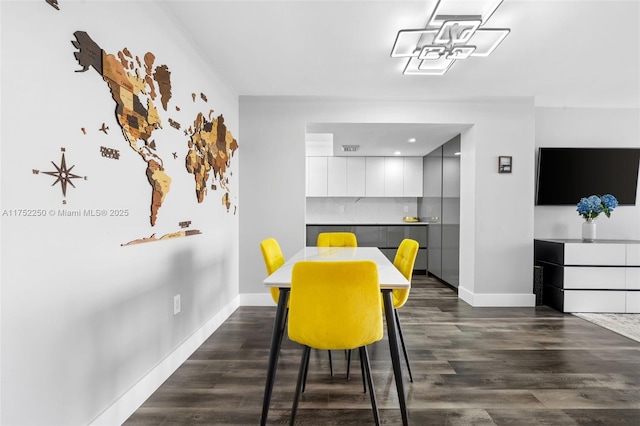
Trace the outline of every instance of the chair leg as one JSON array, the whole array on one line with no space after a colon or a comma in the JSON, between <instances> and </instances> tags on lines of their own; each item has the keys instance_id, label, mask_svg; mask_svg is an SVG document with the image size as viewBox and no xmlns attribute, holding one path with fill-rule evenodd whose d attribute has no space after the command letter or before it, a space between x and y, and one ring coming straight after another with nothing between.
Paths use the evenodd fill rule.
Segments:
<instances>
[{"instance_id":1,"label":"chair leg","mask_svg":"<svg viewBox=\"0 0 640 426\"><path fill-rule=\"evenodd\" d=\"M413 382L413 379L407 350L405 344L403 336L402 329L399 318L399 315L397 309L394 309L395 318L400 339L405 359L407 366L408 371L410 380L410 382Z\"/></svg>"},{"instance_id":2,"label":"chair leg","mask_svg":"<svg viewBox=\"0 0 640 426\"><path fill-rule=\"evenodd\" d=\"M364 346L359 348L360 353L360 357L364 364L366 372L366 376L370 392L370 396L375 423L376 425L380 425L380 421L375 394L374 386L372 378L370 365L367 348Z\"/></svg>"},{"instance_id":3,"label":"chair leg","mask_svg":"<svg viewBox=\"0 0 640 426\"><path fill-rule=\"evenodd\" d=\"M303 382L302 392L304 392L306 387L306 380L308 369L309 358L307 358L307 366L305 370L305 374ZM332 355L332 354L330 350L328 350L330 367L330 373L332 377L333 375Z\"/></svg>"},{"instance_id":4,"label":"chair leg","mask_svg":"<svg viewBox=\"0 0 640 426\"><path fill-rule=\"evenodd\" d=\"M363 361L361 356L360 358L360 364L363 383L363 393L366 393L367 386L366 383L365 371ZM348 350L347 369L347 380L350 380L350 370L351 354L351 350Z\"/></svg>"},{"instance_id":5,"label":"chair leg","mask_svg":"<svg viewBox=\"0 0 640 426\"><path fill-rule=\"evenodd\" d=\"M366 393L367 389L366 381L366 377L364 364L362 356L360 356L360 362L361 372L363 384L363 393Z\"/></svg>"},{"instance_id":6,"label":"chair leg","mask_svg":"<svg viewBox=\"0 0 640 426\"><path fill-rule=\"evenodd\" d=\"M302 392L304 392L306 388L306 384L308 369L309 362L310 356L307 356L306 359L306 366L305 366L303 382L302 388Z\"/></svg>"},{"instance_id":7,"label":"chair leg","mask_svg":"<svg viewBox=\"0 0 640 426\"><path fill-rule=\"evenodd\" d=\"M310 347L305 346L302 355L298 377L294 399L290 419L290 425L294 425L297 408L298 404L302 391L303 386L303 382L306 381L306 375L309 359L310 351Z\"/></svg>"},{"instance_id":8,"label":"chair leg","mask_svg":"<svg viewBox=\"0 0 640 426\"><path fill-rule=\"evenodd\" d=\"M288 316L289 310L288 306L285 311L283 324L282 325L282 331L280 337L280 345L282 342L283 338L286 333L286 327Z\"/></svg>"}]
</instances>

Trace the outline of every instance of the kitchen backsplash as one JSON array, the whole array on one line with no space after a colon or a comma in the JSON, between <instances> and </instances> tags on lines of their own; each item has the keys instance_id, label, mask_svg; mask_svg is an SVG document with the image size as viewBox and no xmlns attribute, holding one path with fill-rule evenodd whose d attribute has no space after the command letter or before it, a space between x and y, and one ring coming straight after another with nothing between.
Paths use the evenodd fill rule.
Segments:
<instances>
[{"instance_id":1,"label":"kitchen backsplash","mask_svg":"<svg viewBox=\"0 0 640 426\"><path fill-rule=\"evenodd\" d=\"M306 197L306 223L325 223L348 222L373 223L390 222L400 222L404 216L417 216L417 197L403 197L397 198L389 197Z\"/></svg>"}]
</instances>

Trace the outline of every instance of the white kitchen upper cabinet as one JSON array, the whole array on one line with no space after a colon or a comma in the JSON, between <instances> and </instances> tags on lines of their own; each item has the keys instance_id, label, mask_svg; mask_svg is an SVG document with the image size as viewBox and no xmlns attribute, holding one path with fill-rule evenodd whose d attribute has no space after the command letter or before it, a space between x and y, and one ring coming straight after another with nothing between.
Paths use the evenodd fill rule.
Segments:
<instances>
[{"instance_id":1,"label":"white kitchen upper cabinet","mask_svg":"<svg viewBox=\"0 0 640 426\"><path fill-rule=\"evenodd\" d=\"M332 197L337 196L347 196L347 161L346 157L328 157L328 164L327 168L328 174L328 196Z\"/></svg>"},{"instance_id":2,"label":"white kitchen upper cabinet","mask_svg":"<svg viewBox=\"0 0 640 426\"><path fill-rule=\"evenodd\" d=\"M423 197L423 157L404 157L403 180L403 197Z\"/></svg>"},{"instance_id":3,"label":"white kitchen upper cabinet","mask_svg":"<svg viewBox=\"0 0 640 426\"><path fill-rule=\"evenodd\" d=\"M385 157L365 157L366 172L366 181L365 192L367 197L383 197L385 194Z\"/></svg>"},{"instance_id":4,"label":"white kitchen upper cabinet","mask_svg":"<svg viewBox=\"0 0 640 426\"><path fill-rule=\"evenodd\" d=\"M328 157L307 157L307 196L313 197L314 196L328 196Z\"/></svg>"},{"instance_id":5,"label":"white kitchen upper cabinet","mask_svg":"<svg viewBox=\"0 0 640 426\"><path fill-rule=\"evenodd\" d=\"M366 162L365 157L346 157L346 195L354 197L362 197L366 195Z\"/></svg>"},{"instance_id":6,"label":"white kitchen upper cabinet","mask_svg":"<svg viewBox=\"0 0 640 426\"><path fill-rule=\"evenodd\" d=\"M402 197L404 194L404 172L403 174L404 166L404 162L402 157L385 157L385 173L384 196L391 197Z\"/></svg>"},{"instance_id":7,"label":"white kitchen upper cabinet","mask_svg":"<svg viewBox=\"0 0 640 426\"><path fill-rule=\"evenodd\" d=\"M306 194L310 197L421 197L423 193L423 157L307 157Z\"/></svg>"}]
</instances>

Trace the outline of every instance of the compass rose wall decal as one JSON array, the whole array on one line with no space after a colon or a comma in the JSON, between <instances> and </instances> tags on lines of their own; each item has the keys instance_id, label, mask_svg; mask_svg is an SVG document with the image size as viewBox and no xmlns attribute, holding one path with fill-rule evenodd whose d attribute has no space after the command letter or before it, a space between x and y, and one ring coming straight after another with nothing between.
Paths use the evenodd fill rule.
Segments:
<instances>
[{"instance_id":1,"label":"compass rose wall decal","mask_svg":"<svg viewBox=\"0 0 640 426\"><path fill-rule=\"evenodd\" d=\"M52 161L51 162L56 170L54 171L42 171L34 169L32 173L36 174L43 173L57 178L51 186L53 186L59 183L64 197L66 198L67 186L68 184L75 188L72 179L82 179L86 181L87 177L73 174L72 171L75 165L68 167L66 162L65 153L65 148L61 148L62 156L59 166ZM66 199L63 199L63 204L66 204Z\"/></svg>"},{"instance_id":2,"label":"compass rose wall decal","mask_svg":"<svg viewBox=\"0 0 640 426\"><path fill-rule=\"evenodd\" d=\"M439 0L436 5L424 29L403 29L398 32L391 54L392 58L407 58L403 74L408 75L444 75L456 61L473 57L488 57L504 39L509 34L510 30L505 28L485 28L484 25L504 0L482 0L475 2L462 2Z\"/></svg>"}]
</instances>

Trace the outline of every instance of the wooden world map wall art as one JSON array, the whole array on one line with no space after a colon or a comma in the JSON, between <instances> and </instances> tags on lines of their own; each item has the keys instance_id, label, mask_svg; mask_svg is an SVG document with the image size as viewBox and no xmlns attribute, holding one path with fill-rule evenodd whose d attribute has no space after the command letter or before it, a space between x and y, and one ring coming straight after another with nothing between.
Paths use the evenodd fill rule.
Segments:
<instances>
[{"instance_id":1,"label":"wooden world map wall art","mask_svg":"<svg viewBox=\"0 0 640 426\"><path fill-rule=\"evenodd\" d=\"M172 149L170 160L184 158L184 172L193 175L195 202L202 203L210 191L223 190L220 202L227 212L231 212L232 200L229 182L231 160L239 146L237 141L226 127L222 113L216 116L213 109L208 109L208 115L200 112L191 117L183 117L193 124L182 130L180 117L165 117L173 98L170 68L166 65L157 65L155 55L148 51L141 57L133 54L126 47L114 54L107 53L84 31L76 31L71 42L75 49L74 56L81 68L75 72L83 73L92 69L106 83L114 104L115 119L121 131L127 151L131 149L145 165L145 178L149 185L149 224L154 227L162 213L162 207L171 191L172 178L166 170L163 156L156 145L155 135L164 130L163 123L168 123L167 131L176 131L183 144L183 151ZM154 235L133 240L121 245L128 245L200 234L201 231L184 229L192 221L182 221L180 231L158 237ZM100 146L100 154L107 159L118 160L123 153L117 148ZM58 180L66 194L66 185L78 176L69 173L73 166L64 173L59 171L45 173L59 173ZM97 130L107 135L111 132L105 122ZM199 101L207 103L208 99L204 93L199 93ZM178 105L173 105L174 114L184 114ZM197 94L191 93L192 102L196 102ZM87 135L87 127L81 127L82 133ZM237 213L237 204L233 209L233 214Z\"/></svg>"}]
</instances>

